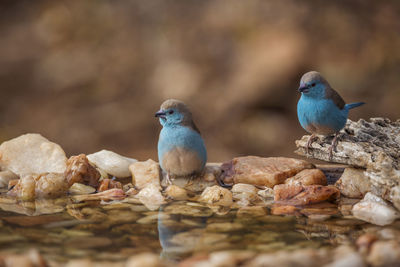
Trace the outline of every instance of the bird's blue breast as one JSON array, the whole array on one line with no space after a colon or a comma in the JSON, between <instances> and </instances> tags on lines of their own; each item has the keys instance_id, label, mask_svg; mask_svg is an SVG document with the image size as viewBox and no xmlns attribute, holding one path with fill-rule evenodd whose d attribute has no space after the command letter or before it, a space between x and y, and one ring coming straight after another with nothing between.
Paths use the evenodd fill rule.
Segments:
<instances>
[{"instance_id":1,"label":"bird's blue breast","mask_svg":"<svg viewBox=\"0 0 400 267\"><path fill-rule=\"evenodd\" d=\"M340 131L344 127L347 120L348 113L348 109L339 109L332 100L323 98L319 98L319 99L308 97L302 94L297 106L298 119L302 127L307 131L312 133L323 134L331 134Z\"/></svg>"},{"instance_id":2,"label":"bird's blue breast","mask_svg":"<svg viewBox=\"0 0 400 267\"><path fill-rule=\"evenodd\" d=\"M191 151L195 151L200 159L205 163L207 160L207 155L205 146L202 138L199 133L191 129L191 128L179 125L174 126L165 126L161 129L158 145L158 155L160 163L162 163L163 156L168 152L178 147L184 148Z\"/></svg>"}]
</instances>

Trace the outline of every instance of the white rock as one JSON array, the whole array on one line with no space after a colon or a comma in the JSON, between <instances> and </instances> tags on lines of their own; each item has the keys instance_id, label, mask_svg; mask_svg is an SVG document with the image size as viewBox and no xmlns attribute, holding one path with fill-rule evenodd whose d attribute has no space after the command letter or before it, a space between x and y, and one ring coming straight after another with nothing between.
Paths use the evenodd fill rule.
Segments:
<instances>
[{"instance_id":1,"label":"white rock","mask_svg":"<svg viewBox=\"0 0 400 267\"><path fill-rule=\"evenodd\" d=\"M90 186L79 183L75 183L69 188L68 192L73 195L81 195L94 193L96 190L96 189Z\"/></svg>"},{"instance_id":2,"label":"white rock","mask_svg":"<svg viewBox=\"0 0 400 267\"><path fill-rule=\"evenodd\" d=\"M9 170L20 176L32 173L36 173L38 174L50 172L57 173L64 173L67 159L64 150L57 144L51 142L39 134L26 134L2 143L0 147L0 166L4 169Z\"/></svg>"},{"instance_id":3,"label":"white rock","mask_svg":"<svg viewBox=\"0 0 400 267\"><path fill-rule=\"evenodd\" d=\"M158 186L154 184L149 184L144 188L136 195L137 197L141 202L143 204L150 210L157 210L161 205L165 203L164 197L163 196L160 191L161 190L160 186Z\"/></svg>"},{"instance_id":4,"label":"white rock","mask_svg":"<svg viewBox=\"0 0 400 267\"><path fill-rule=\"evenodd\" d=\"M19 179L19 177L14 173L10 171L1 171L0 174L0 188L8 187L9 181Z\"/></svg>"},{"instance_id":5,"label":"white rock","mask_svg":"<svg viewBox=\"0 0 400 267\"><path fill-rule=\"evenodd\" d=\"M381 198L369 192L365 196L362 200L353 206L352 211L353 214L356 218L381 226L390 224L400 216L400 214L394 208Z\"/></svg>"},{"instance_id":6,"label":"white rock","mask_svg":"<svg viewBox=\"0 0 400 267\"><path fill-rule=\"evenodd\" d=\"M103 170L109 174L113 176L121 178L130 176L129 166L138 160L126 157L125 157L111 151L105 150L100 151L86 156L92 164Z\"/></svg>"},{"instance_id":7,"label":"white rock","mask_svg":"<svg viewBox=\"0 0 400 267\"><path fill-rule=\"evenodd\" d=\"M158 163L150 159L149 160L142 162L136 162L132 164L128 167L131 172L132 176L132 182L138 189L142 189L148 185L151 184L155 185L160 188L161 187L160 182L160 168Z\"/></svg>"},{"instance_id":8,"label":"white rock","mask_svg":"<svg viewBox=\"0 0 400 267\"><path fill-rule=\"evenodd\" d=\"M343 173L339 180L335 184L343 195L350 198L362 198L367 192L371 191L371 184L368 178L364 173L363 169L350 168L346 168Z\"/></svg>"},{"instance_id":9,"label":"white rock","mask_svg":"<svg viewBox=\"0 0 400 267\"><path fill-rule=\"evenodd\" d=\"M231 206L233 202L232 199L232 193L227 189L221 187L217 185L215 185L211 187L208 187L204 190L199 199L200 202L204 202L208 204L218 205L225 206Z\"/></svg>"}]
</instances>

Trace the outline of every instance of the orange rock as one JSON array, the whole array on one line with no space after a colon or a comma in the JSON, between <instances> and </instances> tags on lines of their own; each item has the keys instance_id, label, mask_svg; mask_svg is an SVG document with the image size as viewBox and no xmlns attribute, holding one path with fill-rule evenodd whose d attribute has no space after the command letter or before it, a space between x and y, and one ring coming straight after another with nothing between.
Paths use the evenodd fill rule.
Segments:
<instances>
[{"instance_id":1,"label":"orange rock","mask_svg":"<svg viewBox=\"0 0 400 267\"><path fill-rule=\"evenodd\" d=\"M317 203L329 200L336 200L340 195L339 190L334 186L308 185L310 186L292 185L288 185L284 184L282 185L278 185L274 187L275 197L274 195L274 200L279 203L297 206L307 205L310 204Z\"/></svg>"},{"instance_id":2,"label":"orange rock","mask_svg":"<svg viewBox=\"0 0 400 267\"><path fill-rule=\"evenodd\" d=\"M69 186L70 186L76 182L84 184L89 185L96 188L99 184L100 174L89 162L85 154L81 154L77 156L72 156L68 159L67 164L67 168L64 174Z\"/></svg>"},{"instance_id":3,"label":"orange rock","mask_svg":"<svg viewBox=\"0 0 400 267\"><path fill-rule=\"evenodd\" d=\"M274 186L274 201L287 200L292 198L297 195L304 190L303 186L301 185L294 185L280 184L282 185L278 185Z\"/></svg>"},{"instance_id":4,"label":"orange rock","mask_svg":"<svg viewBox=\"0 0 400 267\"><path fill-rule=\"evenodd\" d=\"M106 190L114 188L122 189L122 184L119 182L112 179L103 179L100 183L100 184L97 191L100 192L106 191Z\"/></svg>"},{"instance_id":5,"label":"orange rock","mask_svg":"<svg viewBox=\"0 0 400 267\"><path fill-rule=\"evenodd\" d=\"M223 170L222 179L225 184L239 183L243 183L271 187L275 185L283 183L286 179L295 175L305 169L314 168L314 165L306 161L291 158L277 157L273 157L265 158L253 156L249 156L245 157L241 157L235 158L229 162L222 164L221 169Z\"/></svg>"},{"instance_id":6,"label":"orange rock","mask_svg":"<svg viewBox=\"0 0 400 267\"><path fill-rule=\"evenodd\" d=\"M292 184L311 185L327 185L327 179L324 173L319 169L305 169L300 172L293 177L285 180L285 184Z\"/></svg>"}]
</instances>

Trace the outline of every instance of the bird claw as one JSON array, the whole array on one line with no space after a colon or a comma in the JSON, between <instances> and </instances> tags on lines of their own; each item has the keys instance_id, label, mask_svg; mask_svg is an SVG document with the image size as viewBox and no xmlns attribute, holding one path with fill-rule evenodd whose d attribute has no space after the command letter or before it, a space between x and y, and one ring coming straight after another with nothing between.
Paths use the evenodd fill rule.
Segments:
<instances>
[{"instance_id":1,"label":"bird claw","mask_svg":"<svg viewBox=\"0 0 400 267\"><path fill-rule=\"evenodd\" d=\"M170 176L169 173L166 175L166 183L167 187L168 185L172 185L173 184Z\"/></svg>"},{"instance_id":2,"label":"bird claw","mask_svg":"<svg viewBox=\"0 0 400 267\"><path fill-rule=\"evenodd\" d=\"M329 152L329 161L332 161L333 157L333 152L337 152L337 142L338 134L336 133L332 141L331 145L328 150Z\"/></svg>"},{"instance_id":3,"label":"bird claw","mask_svg":"<svg viewBox=\"0 0 400 267\"><path fill-rule=\"evenodd\" d=\"M188 186L192 185L194 182L194 180L196 176L195 175L191 175L188 180L187 185Z\"/></svg>"},{"instance_id":4,"label":"bird claw","mask_svg":"<svg viewBox=\"0 0 400 267\"><path fill-rule=\"evenodd\" d=\"M306 149L306 154L310 154L309 153L310 148L312 148L311 146L314 141L316 136L313 134L309 137L309 138L307 142Z\"/></svg>"},{"instance_id":5,"label":"bird claw","mask_svg":"<svg viewBox=\"0 0 400 267\"><path fill-rule=\"evenodd\" d=\"M332 161L333 157L333 149L334 151L333 145L331 145L328 150L329 152L329 161Z\"/></svg>"}]
</instances>

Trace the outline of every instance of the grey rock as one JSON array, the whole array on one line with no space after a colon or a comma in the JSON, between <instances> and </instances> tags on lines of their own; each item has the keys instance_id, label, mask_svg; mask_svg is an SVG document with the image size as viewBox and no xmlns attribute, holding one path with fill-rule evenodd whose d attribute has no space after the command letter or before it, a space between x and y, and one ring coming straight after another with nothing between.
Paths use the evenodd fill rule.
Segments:
<instances>
[{"instance_id":1,"label":"grey rock","mask_svg":"<svg viewBox=\"0 0 400 267\"><path fill-rule=\"evenodd\" d=\"M400 159L400 120L392 123L389 119L381 118L371 118L369 123L361 118L357 123L348 119L345 129L341 131L340 137L338 141L337 150L333 155L332 161L334 162L346 164L363 168L371 168L376 167L381 170L381 165L390 163L391 167L399 167ZM296 146L298 147L297 154L322 160L329 161L329 148L333 137L326 137L318 135L318 139L312 145L312 149L310 149L310 154L306 154L306 146L309 136L303 136L301 140L296 140Z\"/></svg>"}]
</instances>

